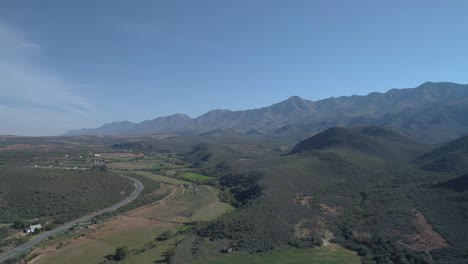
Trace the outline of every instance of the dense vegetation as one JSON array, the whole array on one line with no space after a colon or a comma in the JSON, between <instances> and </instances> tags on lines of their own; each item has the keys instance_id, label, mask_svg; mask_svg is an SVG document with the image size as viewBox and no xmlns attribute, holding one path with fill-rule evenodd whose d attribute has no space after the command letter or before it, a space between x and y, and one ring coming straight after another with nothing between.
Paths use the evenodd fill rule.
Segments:
<instances>
[{"instance_id":1,"label":"dense vegetation","mask_svg":"<svg viewBox=\"0 0 468 264\"><path fill-rule=\"evenodd\" d=\"M0 208L0 221L4 223L11 223L20 219L34 219L42 217L53 219L55 223L61 223L96 210L102 209L123 199L131 193L134 188L130 181L106 171L70 171L50 169L37 169L0 166Z\"/></svg>"},{"instance_id":2,"label":"dense vegetation","mask_svg":"<svg viewBox=\"0 0 468 264\"><path fill-rule=\"evenodd\" d=\"M219 198L234 206L236 210L208 223L192 223L198 236L190 252L195 258L207 253L217 255L225 246L246 253L270 252L323 245L333 241L357 252L363 263L434 263L451 264L468 262L468 198L468 166L468 141L465 137L434 149L398 133L378 127L355 127L351 128L333 128L301 142L289 153L278 151L284 142L263 145L248 137L227 141L219 135L203 135L195 140L184 138L170 139L163 147L151 141L138 141L134 144L118 143L119 151L137 150L150 152L170 145L176 149L186 149L176 145L191 142L195 147L184 156L184 161L192 164L191 172L181 170L170 177L181 177L194 182L211 184L220 189ZM104 187L117 188L119 177L100 171L60 171L60 177L52 170L11 168L2 166L0 180L9 184L0 186L0 215L8 213L8 221L12 222L18 218L31 219L44 210L44 195L54 201L48 207L58 208L62 206L68 210L56 210L48 216L63 221L81 209L92 210L89 206L99 196L91 190ZM159 184L137 175L131 175L142 181L145 187L142 194L135 201L118 211L123 212L159 199L167 194L153 192L160 188ZM12 202L30 204L32 209L19 208L3 211ZM30 174L35 176L24 177L2 180L9 170L11 175ZM22 200L17 200L10 190L18 190ZM47 181L50 186L43 186L37 183L39 179ZM167 170L158 163L151 170ZM105 199L113 196L104 191ZM120 190L112 195L119 196ZM104 199L97 202L104 205ZM81 196L89 199L81 201Z\"/></svg>"},{"instance_id":3,"label":"dense vegetation","mask_svg":"<svg viewBox=\"0 0 468 264\"><path fill-rule=\"evenodd\" d=\"M426 170L441 172L446 173L452 173L459 174L464 173L468 171L468 137L463 137L441 146L417 158L414 162L416 165Z\"/></svg>"},{"instance_id":4,"label":"dense vegetation","mask_svg":"<svg viewBox=\"0 0 468 264\"><path fill-rule=\"evenodd\" d=\"M231 204L236 207L239 207L245 205L249 202L254 200L261 195L262 190L263 186L258 183L261 177L261 174L257 172L249 172L242 174L238 175L234 174L227 174L223 176L219 179L219 183L222 192L220 196L222 200Z\"/></svg>"},{"instance_id":5,"label":"dense vegetation","mask_svg":"<svg viewBox=\"0 0 468 264\"><path fill-rule=\"evenodd\" d=\"M468 214L468 201L466 197L466 176L460 176L455 172L449 174L419 166L422 158L411 161L418 154L422 154L431 147L415 142L391 131L373 128L333 129L325 132L314 139L301 142L293 153L286 156L272 156L257 160L231 161L217 165L205 170L213 175L217 175L222 192L221 196L236 206L238 210L200 227L197 234L218 241L229 241L228 245L240 250L251 252L260 252L293 247L307 247L334 241L358 252L364 263L463 263L467 260L466 249L468 245ZM438 150L438 155L430 155L431 159L437 159L450 153L453 147L445 151ZM262 187L260 192L251 192L252 185ZM246 177L246 175L258 175L251 171L256 171L263 177ZM400 155L394 159L389 153ZM457 152L465 159L464 152ZM243 197L249 197L243 203Z\"/></svg>"}]
</instances>

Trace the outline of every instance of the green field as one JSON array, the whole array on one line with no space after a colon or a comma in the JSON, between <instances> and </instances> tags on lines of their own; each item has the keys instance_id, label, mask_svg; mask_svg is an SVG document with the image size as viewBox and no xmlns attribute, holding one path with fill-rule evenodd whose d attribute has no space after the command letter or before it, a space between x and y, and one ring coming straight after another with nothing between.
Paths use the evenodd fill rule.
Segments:
<instances>
[{"instance_id":1,"label":"green field","mask_svg":"<svg viewBox=\"0 0 468 264\"><path fill-rule=\"evenodd\" d=\"M218 195L218 190L210 186L202 186L194 199L190 194L186 192L183 196L187 201L190 201L190 203L194 209L190 220L197 221L209 221L214 219L234 209L232 206L226 203L219 201Z\"/></svg>"},{"instance_id":2,"label":"green field","mask_svg":"<svg viewBox=\"0 0 468 264\"><path fill-rule=\"evenodd\" d=\"M145 177L150 179L154 181L177 185L180 184L188 184L189 182L176 179L160 175L145 171L135 171L134 174L137 174Z\"/></svg>"},{"instance_id":3,"label":"green field","mask_svg":"<svg viewBox=\"0 0 468 264\"><path fill-rule=\"evenodd\" d=\"M196 183L204 184L213 182L214 179L211 177L192 172L184 172L179 175L179 177L185 180Z\"/></svg>"},{"instance_id":4,"label":"green field","mask_svg":"<svg viewBox=\"0 0 468 264\"><path fill-rule=\"evenodd\" d=\"M335 246L328 246L330 247L325 247L313 249L293 249L286 251L275 251L270 253L260 254L236 254L219 257L208 258L203 260L197 261L196 264L216 264L220 263L227 264L241 264L245 263L254 264L304 264L309 263L332 264L360 264L360 258L355 254L357 253Z\"/></svg>"}]
</instances>

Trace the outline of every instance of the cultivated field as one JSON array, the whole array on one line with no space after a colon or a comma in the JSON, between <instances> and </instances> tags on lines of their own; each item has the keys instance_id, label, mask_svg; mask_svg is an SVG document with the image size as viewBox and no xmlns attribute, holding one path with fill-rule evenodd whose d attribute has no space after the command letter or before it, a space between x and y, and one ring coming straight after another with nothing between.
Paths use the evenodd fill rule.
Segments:
<instances>
[{"instance_id":1,"label":"cultivated field","mask_svg":"<svg viewBox=\"0 0 468 264\"><path fill-rule=\"evenodd\" d=\"M192 172L184 172L179 175L179 176L181 179L196 183L200 183L201 184L213 182L214 179L211 177Z\"/></svg>"},{"instance_id":2,"label":"cultivated field","mask_svg":"<svg viewBox=\"0 0 468 264\"><path fill-rule=\"evenodd\" d=\"M175 236L168 240L156 242L156 238L164 232L169 231L176 233L178 229L183 228L183 224L196 220L210 220L230 210L230 206L224 203L219 202L217 196L217 190L208 186L201 186L198 192L173 185L162 184L160 189L174 189L175 193L169 198L156 204L132 211L130 214L121 215L99 225L92 226L90 230L82 236L66 241L59 240L54 243L53 241L43 248L37 250L31 254L41 254L31 263L72 263L98 263L107 261L105 257L113 254L117 247L126 246L133 252L130 258L118 263L151 263L164 260L164 252L173 245L174 241L182 239L183 235ZM144 172L139 175L146 175L152 179L162 180L171 183L177 183L177 180Z\"/></svg>"},{"instance_id":3,"label":"cultivated field","mask_svg":"<svg viewBox=\"0 0 468 264\"><path fill-rule=\"evenodd\" d=\"M278 251L262 254L248 254L250 255L238 254L226 255L215 258L209 258L194 262L197 264L216 264L220 263L227 264L242 264L246 263L253 264L302 264L309 263L332 264L357 264L361 263L359 258L356 253L345 249L335 245L329 245L331 246L311 249L295 249L284 251Z\"/></svg>"}]
</instances>

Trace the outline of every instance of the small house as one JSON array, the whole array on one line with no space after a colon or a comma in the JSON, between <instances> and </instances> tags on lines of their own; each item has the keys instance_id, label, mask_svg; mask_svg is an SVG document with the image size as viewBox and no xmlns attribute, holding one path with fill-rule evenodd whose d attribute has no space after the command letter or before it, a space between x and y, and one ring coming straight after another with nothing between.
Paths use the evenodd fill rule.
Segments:
<instances>
[{"instance_id":1,"label":"small house","mask_svg":"<svg viewBox=\"0 0 468 264\"><path fill-rule=\"evenodd\" d=\"M39 230L42 229L42 225L40 224L35 224L37 225L32 225L25 229L24 231L29 234L29 233L33 233L37 231L35 230Z\"/></svg>"}]
</instances>

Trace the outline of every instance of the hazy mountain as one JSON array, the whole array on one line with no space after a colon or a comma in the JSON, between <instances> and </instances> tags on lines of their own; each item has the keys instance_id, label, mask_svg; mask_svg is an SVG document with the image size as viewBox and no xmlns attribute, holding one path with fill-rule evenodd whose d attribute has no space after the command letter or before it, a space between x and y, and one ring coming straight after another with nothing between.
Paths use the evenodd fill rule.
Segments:
<instances>
[{"instance_id":1,"label":"hazy mountain","mask_svg":"<svg viewBox=\"0 0 468 264\"><path fill-rule=\"evenodd\" d=\"M468 132L468 96L468 85L463 85L452 83L437 83L427 82L416 88L400 89L392 89L385 93L371 93L365 96L345 96L315 101L306 100L296 96L276 104L258 109L238 111L222 110L213 110L193 119L186 115L180 114L165 117L161 117L135 124L130 122L115 122L98 128L67 131L66 135L140 135L158 133L196 134L214 130L224 130L241 133L293 135L299 138L315 134L331 127L338 126L373 125L385 126L428 142L443 142L460 136Z\"/></svg>"}]
</instances>

